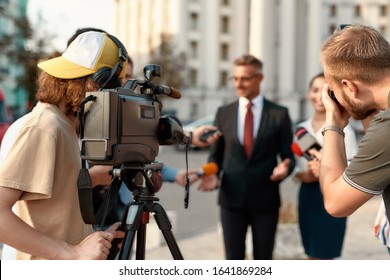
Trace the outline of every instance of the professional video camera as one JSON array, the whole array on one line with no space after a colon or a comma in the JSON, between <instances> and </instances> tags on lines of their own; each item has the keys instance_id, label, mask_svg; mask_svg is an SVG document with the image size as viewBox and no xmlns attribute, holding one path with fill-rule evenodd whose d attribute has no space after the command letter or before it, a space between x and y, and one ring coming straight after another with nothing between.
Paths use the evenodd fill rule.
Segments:
<instances>
[{"instance_id":1,"label":"professional video camera","mask_svg":"<svg viewBox=\"0 0 390 280\"><path fill-rule=\"evenodd\" d=\"M119 88L88 92L80 107L79 113L82 167L78 180L78 184L81 212L83 219L86 223L98 223L100 228L104 227L106 217L116 203L120 187L123 181L133 194L133 201L127 207L121 225L118 229L125 232L122 248L119 253L119 259L129 259L134 238L138 230L136 259L144 259L146 230L150 212L154 213L155 218L175 259L183 259L171 230L172 226L168 217L162 206L156 202L160 200L154 195L161 188L162 182L161 170L163 165L154 161L159 152L159 145L166 145L189 144L190 138L184 134L180 121L172 116L160 116L162 105L157 96L165 95L174 98L180 98L180 93L176 90L167 86L154 83L155 79L161 75L161 67L157 65L148 65L144 67L144 80L129 80L124 87ZM113 166L112 174L113 179L99 208L87 207L92 204L92 184L85 161L92 164ZM114 244L108 259L114 259L118 252ZM185 206L188 207L189 183L186 185Z\"/></svg>"},{"instance_id":2,"label":"professional video camera","mask_svg":"<svg viewBox=\"0 0 390 280\"><path fill-rule=\"evenodd\" d=\"M144 80L130 80L121 88L102 90L94 92L87 92L83 103L81 112L83 116L80 127L81 141L81 157L92 164L119 166L124 163L148 164L154 161L159 152L159 145L169 145L188 144L189 138L184 134L180 121L172 116L160 116L162 105L157 96L164 95L174 98L180 98L180 93L173 88L152 82L161 75L161 67L157 65L148 65L144 67Z\"/></svg>"}]
</instances>

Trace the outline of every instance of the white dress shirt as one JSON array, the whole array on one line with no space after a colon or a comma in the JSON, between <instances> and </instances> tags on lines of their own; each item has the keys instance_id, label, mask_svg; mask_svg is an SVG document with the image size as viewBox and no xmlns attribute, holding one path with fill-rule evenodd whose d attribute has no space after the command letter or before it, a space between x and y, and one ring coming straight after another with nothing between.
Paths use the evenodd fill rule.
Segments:
<instances>
[{"instance_id":1,"label":"white dress shirt","mask_svg":"<svg viewBox=\"0 0 390 280\"><path fill-rule=\"evenodd\" d=\"M241 97L239 99L238 113L237 126L237 136L241 144L243 144L244 132L244 126L245 118L247 110L246 105L250 102L247 98ZM259 94L258 96L251 100L252 104L253 102L252 110L251 108L254 118L254 127L253 131L254 135L253 136L255 140L257 135L261 120L261 116L264 104L264 98L262 94Z\"/></svg>"}]
</instances>

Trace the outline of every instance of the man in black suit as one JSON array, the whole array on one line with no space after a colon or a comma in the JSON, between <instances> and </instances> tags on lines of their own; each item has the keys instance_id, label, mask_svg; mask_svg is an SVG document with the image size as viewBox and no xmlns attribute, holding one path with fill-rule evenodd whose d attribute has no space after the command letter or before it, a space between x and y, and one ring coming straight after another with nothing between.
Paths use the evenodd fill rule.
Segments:
<instances>
[{"instance_id":1,"label":"man in black suit","mask_svg":"<svg viewBox=\"0 0 390 280\"><path fill-rule=\"evenodd\" d=\"M274 243L278 220L280 204L279 183L291 173L295 165L294 157L290 147L293 139L291 121L287 109L264 98L260 91L260 85L263 79L262 62L252 55L244 55L234 61L234 72L232 77L239 100L228 105L219 108L216 115L215 124L222 132L222 136L212 145L208 161L217 163L220 171L219 175L220 181L219 204L221 208L221 219L226 255L226 259L245 259L245 239L248 226L252 227L253 245L253 259L272 259ZM218 178L216 174L204 178L199 186L199 190L208 191L218 188ZM247 111L249 118L253 120L247 123L246 119ZM250 109L246 106L251 102ZM250 130L247 134L247 124Z\"/></svg>"}]
</instances>

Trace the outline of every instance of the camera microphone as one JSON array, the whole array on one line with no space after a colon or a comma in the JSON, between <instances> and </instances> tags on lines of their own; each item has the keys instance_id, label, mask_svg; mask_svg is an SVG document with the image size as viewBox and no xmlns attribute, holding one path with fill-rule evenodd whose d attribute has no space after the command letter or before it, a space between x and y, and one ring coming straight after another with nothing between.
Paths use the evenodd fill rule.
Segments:
<instances>
[{"instance_id":1,"label":"camera microphone","mask_svg":"<svg viewBox=\"0 0 390 280\"><path fill-rule=\"evenodd\" d=\"M219 169L218 165L214 162L210 162L208 163L203 165L199 171L198 169L197 175L198 177L207 176L215 174L219 171Z\"/></svg>"},{"instance_id":2,"label":"camera microphone","mask_svg":"<svg viewBox=\"0 0 390 280\"><path fill-rule=\"evenodd\" d=\"M305 128L301 127L297 128L297 129L295 134L297 138L297 141L292 143L291 148L294 154L298 156L302 156L306 158L308 160L312 160L312 156L307 151L313 148L317 150L321 150L321 146L317 141Z\"/></svg>"},{"instance_id":3,"label":"camera microphone","mask_svg":"<svg viewBox=\"0 0 390 280\"><path fill-rule=\"evenodd\" d=\"M164 85L156 85L154 88L154 92L158 95L163 95L168 96L175 99L179 99L181 98L181 94L177 89Z\"/></svg>"}]
</instances>

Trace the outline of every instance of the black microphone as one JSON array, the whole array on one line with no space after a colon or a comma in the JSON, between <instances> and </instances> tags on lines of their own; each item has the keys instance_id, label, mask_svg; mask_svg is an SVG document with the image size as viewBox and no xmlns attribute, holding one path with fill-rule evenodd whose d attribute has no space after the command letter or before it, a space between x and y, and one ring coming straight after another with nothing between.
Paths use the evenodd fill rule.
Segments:
<instances>
[{"instance_id":1,"label":"black microphone","mask_svg":"<svg viewBox=\"0 0 390 280\"><path fill-rule=\"evenodd\" d=\"M308 150L312 149L321 150L321 146L317 141L305 128L301 127L297 128L297 129L295 134L297 138L297 141L292 143L291 148L294 154L298 156L303 156L308 160L312 160L312 156L308 153Z\"/></svg>"},{"instance_id":2,"label":"black microphone","mask_svg":"<svg viewBox=\"0 0 390 280\"><path fill-rule=\"evenodd\" d=\"M156 85L154 88L154 92L158 95L165 95L175 99L179 99L181 98L181 94L177 89L164 85L159 84L161 85Z\"/></svg>"}]
</instances>

